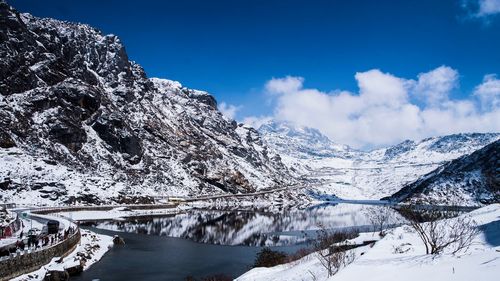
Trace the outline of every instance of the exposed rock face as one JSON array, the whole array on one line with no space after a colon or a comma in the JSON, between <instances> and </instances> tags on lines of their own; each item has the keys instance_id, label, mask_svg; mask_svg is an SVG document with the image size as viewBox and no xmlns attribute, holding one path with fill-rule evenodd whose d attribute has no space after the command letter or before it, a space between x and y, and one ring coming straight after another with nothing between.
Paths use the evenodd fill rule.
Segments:
<instances>
[{"instance_id":1,"label":"exposed rock face","mask_svg":"<svg viewBox=\"0 0 500 281\"><path fill-rule=\"evenodd\" d=\"M261 188L290 183L292 179L276 155L269 152L255 130L224 118L217 108L215 98L205 92L185 88L177 82L161 79L148 79L143 69L134 62L129 61L124 47L115 35L104 35L88 25L36 18L28 14L20 14L5 3L0 3L0 134L0 180L10 177L9 192L1 192L2 201L17 199L30 201L36 198L42 202L83 202L98 203L127 196L180 195L222 192L249 192ZM35 182L44 187L34 191L30 188ZM58 182L57 190L46 183ZM47 193L41 193L37 190L51 190Z\"/></svg>"},{"instance_id":2,"label":"exposed rock face","mask_svg":"<svg viewBox=\"0 0 500 281\"><path fill-rule=\"evenodd\" d=\"M463 205L476 205L494 203L500 202L500 139L469 155L466 155L452 161L424 176L412 183L408 185L387 199L402 202L408 202L432 204Z\"/></svg>"}]
</instances>

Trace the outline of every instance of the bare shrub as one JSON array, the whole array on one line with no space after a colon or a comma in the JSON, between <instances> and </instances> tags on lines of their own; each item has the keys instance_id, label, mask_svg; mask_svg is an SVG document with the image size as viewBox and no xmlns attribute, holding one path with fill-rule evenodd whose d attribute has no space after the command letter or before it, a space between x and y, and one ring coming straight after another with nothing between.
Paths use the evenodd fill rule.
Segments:
<instances>
[{"instance_id":1,"label":"bare shrub","mask_svg":"<svg viewBox=\"0 0 500 281\"><path fill-rule=\"evenodd\" d=\"M287 254L282 252L276 251L270 250L272 249L266 247L261 250L257 255L253 267L270 267L283 264L295 262L314 252L314 248L302 248L291 254Z\"/></svg>"},{"instance_id":2,"label":"bare shrub","mask_svg":"<svg viewBox=\"0 0 500 281\"><path fill-rule=\"evenodd\" d=\"M401 209L400 211L407 220L412 229L415 231L425 246L426 254L440 254L445 248L450 248L452 253L455 254L461 251L467 251L478 232L477 224L473 219L468 216L462 216L454 218L449 218L457 215L459 213L434 209L426 210L422 212L415 211L414 206L409 206Z\"/></svg>"},{"instance_id":3,"label":"bare shrub","mask_svg":"<svg viewBox=\"0 0 500 281\"><path fill-rule=\"evenodd\" d=\"M327 230L322 226L320 224L320 229L318 230L316 239L313 243L317 258L321 264L328 272L328 276L332 276L337 273L340 268L346 266L354 261L354 252L348 250L354 247L345 241L356 237L360 234L356 230L346 231L340 231L332 232Z\"/></svg>"},{"instance_id":4,"label":"bare shrub","mask_svg":"<svg viewBox=\"0 0 500 281\"><path fill-rule=\"evenodd\" d=\"M394 247L393 245L393 253L396 254L401 254L406 253L412 250L412 246L411 243L403 243L398 246Z\"/></svg>"},{"instance_id":5,"label":"bare shrub","mask_svg":"<svg viewBox=\"0 0 500 281\"><path fill-rule=\"evenodd\" d=\"M302 248L293 253L294 254L289 254L286 259L286 263L294 262L297 261L314 252L314 249L310 248Z\"/></svg>"},{"instance_id":6,"label":"bare shrub","mask_svg":"<svg viewBox=\"0 0 500 281\"><path fill-rule=\"evenodd\" d=\"M286 263L287 259L287 255L285 253L277 251L274 251L267 247L265 247L258 253L256 259L254 263L254 267L270 267Z\"/></svg>"},{"instance_id":7,"label":"bare shrub","mask_svg":"<svg viewBox=\"0 0 500 281\"><path fill-rule=\"evenodd\" d=\"M308 273L312 276L312 280L315 281L317 280L317 278L313 273L312 271L308 270Z\"/></svg>"},{"instance_id":8,"label":"bare shrub","mask_svg":"<svg viewBox=\"0 0 500 281\"><path fill-rule=\"evenodd\" d=\"M354 261L354 251L347 250L337 247L331 248L319 251L317 253L318 258L321 264L327 271L329 276L333 276L338 272L340 268L346 266Z\"/></svg>"},{"instance_id":9,"label":"bare shrub","mask_svg":"<svg viewBox=\"0 0 500 281\"><path fill-rule=\"evenodd\" d=\"M319 226L319 230L316 231L316 237L313 242L313 246L316 250L321 249L325 249L329 247L333 244L341 242L346 240L355 238L360 235L357 229L342 230L334 231L330 231L326 229L324 225L320 224Z\"/></svg>"},{"instance_id":10,"label":"bare shrub","mask_svg":"<svg viewBox=\"0 0 500 281\"><path fill-rule=\"evenodd\" d=\"M385 236L387 227L395 220L394 212L389 206L384 206L376 207L368 208L365 212L368 218L374 229L374 232L378 232L381 237Z\"/></svg>"}]
</instances>

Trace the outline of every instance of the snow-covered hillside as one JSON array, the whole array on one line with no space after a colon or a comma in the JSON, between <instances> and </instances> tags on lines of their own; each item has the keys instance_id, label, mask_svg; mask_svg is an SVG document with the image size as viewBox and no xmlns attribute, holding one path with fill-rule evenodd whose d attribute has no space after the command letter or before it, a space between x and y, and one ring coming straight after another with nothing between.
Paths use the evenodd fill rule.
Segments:
<instances>
[{"instance_id":1,"label":"snow-covered hillside","mask_svg":"<svg viewBox=\"0 0 500 281\"><path fill-rule=\"evenodd\" d=\"M472 154L463 156L450 162L423 176L413 183L408 185L390 197L391 200L408 202L455 205L476 205L500 202L500 139L473 153Z\"/></svg>"},{"instance_id":2,"label":"snow-covered hillside","mask_svg":"<svg viewBox=\"0 0 500 281\"><path fill-rule=\"evenodd\" d=\"M337 280L348 281L371 280L375 281L398 280L418 281L425 280L439 281L444 280L457 280L466 281L473 280L490 281L497 280L499 275L500 259L498 258L500 250L500 238L498 230L500 226L500 204L493 204L464 215L474 220L478 225L479 233L474 237L471 247L454 254L447 251L438 255L426 255L424 246L417 234L404 226L395 229L373 245L366 246L355 249L355 257L353 262L342 268L335 275L328 277L327 272L314 253L299 260L290 263L268 268L261 267L252 269L235 280L240 281L280 281L323 280L333 281ZM371 234L366 236L362 234L357 240L361 241L374 239Z\"/></svg>"},{"instance_id":3,"label":"snow-covered hillside","mask_svg":"<svg viewBox=\"0 0 500 281\"><path fill-rule=\"evenodd\" d=\"M337 144L332 141L326 136L316 129L303 126L299 126L289 122L282 122L270 121L258 127L259 132L264 135L270 147L274 149L286 157L290 157L303 159L335 157L349 157L353 151L353 150L346 145Z\"/></svg>"},{"instance_id":4,"label":"snow-covered hillside","mask_svg":"<svg viewBox=\"0 0 500 281\"><path fill-rule=\"evenodd\" d=\"M113 201L122 202L148 202L148 195L171 195L208 194L226 192L249 192L263 188L286 185L293 180L278 156L269 152L256 130L227 119L218 111L215 99L206 92L188 89L177 82L160 79L148 79L143 69L136 63L129 61L124 47L117 36L103 34L88 25L38 18L28 14L20 14L6 3L0 2L0 34L4 35L0 48L0 199L5 202L54 204L79 202L96 203Z\"/></svg>"},{"instance_id":5,"label":"snow-covered hillside","mask_svg":"<svg viewBox=\"0 0 500 281\"><path fill-rule=\"evenodd\" d=\"M500 134L462 134L430 138L418 142L407 141L395 146L368 152L358 151L332 141L317 130L286 123L270 122L257 130L224 117L217 109L217 103L213 96L203 91L189 89L174 81L148 77L140 65L129 60L124 47L117 36L103 34L88 25L38 18L28 14L20 14L4 2L0 2L1 31L0 57L0 200L8 202L50 204L121 202L125 203L150 202L153 195L198 195L224 192L247 193L266 188L287 186L303 176L311 183L310 192L320 194L326 193L349 199L377 199L390 195L450 160L472 152L498 139ZM304 192L295 190L295 199Z\"/></svg>"},{"instance_id":6,"label":"snow-covered hillside","mask_svg":"<svg viewBox=\"0 0 500 281\"><path fill-rule=\"evenodd\" d=\"M299 176L305 177L315 184L311 188L315 192L322 194L332 194L345 199L378 199L393 194L406 185L446 163L463 155L469 154L500 138L500 134L496 133L484 134L470 133L428 138L420 141L412 141L408 140L393 146L368 152L358 151L334 143L316 130L299 127L295 128L289 123L278 125L272 122L272 126L264 125L259 130L264 140L272 150L283 154L282 159ZM288 132L293 132L284 137L280 136ZM318 149L322 153L317 153Z\"/></svg>"}]
</instances>

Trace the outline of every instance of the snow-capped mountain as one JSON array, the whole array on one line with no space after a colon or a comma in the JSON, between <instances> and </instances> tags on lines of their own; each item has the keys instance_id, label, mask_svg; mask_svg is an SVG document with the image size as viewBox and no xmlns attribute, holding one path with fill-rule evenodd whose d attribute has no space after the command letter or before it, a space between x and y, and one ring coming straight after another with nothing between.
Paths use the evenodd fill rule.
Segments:
<instances>
[{"instance_id":1,"label":"snow-capped mountain","mask_svg":"<svg viewBox=\"0 0 500 281\"><path fill-rule=\"evenodd\" d=\"M447 161L472 152L500 138L500 134L496 133L463 133L437 137L430 137L417 142L411 140L407 140L399 144L386 148L373 151L368 154L368 159L388 162L395 161L400 161L419 163L432 161L437 162Z\"/></svg>"},{"instance_id":2,"label":"snow-capped mountain","mask_svg":"<svg viewBox=\"0 0 500 281\"><path fill-rule=\"evenodd\" d=\"M289 123L269 123L272 125L264 125L259 129L264 140L270 148L282 155L283 162L291 168L297 175L308 178L312 184L311 188L314 193L334 195L346 199L378 199L393 194L409 183L445 164L449 161L471 153L499 139L500 134L496 133L478 134L480 133L458 134L429 138L419 141L408 140L393 146L368 152L358 151L334 143L315 129L296 127Z\"/></svg>"},{"instance_id":3,"label":"snow-capped mountain","mask_svg":"<svg viewBox=\"0 0 500 281\"><path fill-rule=\"evenodd\" d=\"M224 192L251 192L259 189L290 184L299 176L309 178L312 192L333 194L345 199L376 199L393 194L403 187L451 160L473 152L499 139L500 134L460 134L405 142L391 147L368 152L357 151L335 143L315 129L297 126L290 123L269 122L257 130L224 117L217 109L217 101L208 93L183 87L180 83L166 79L148 78L141 67L128 59L125 48L116 36L103 34L88 25L37 18L28 14L20 14L4 2L0 2L0 162L0 197L2 201L52 204L82 202L86 203L117 202L148 202L151 196L209 194Z\"/></svg>"},{"instance_id":4,"label":"snow-capped mountain","mask_svg":"<svg viewBox=\"0 0 500 281\"><path fill-rule=\"evenodd\" d=\"M428 138L420 141L406 141L400 144L388 148L380 149L366 153L359 159L353 163L353 170L348 174L352 176L352 184L360 194L360 198L367 197L373 199L379 199L382 197L388 196L396 192L406 185L416 180L420 177L428 173L454 159L471 153L499 139L500 139L500 134L496 133L476 134L478 133L471 133L467 134L457 134L445 136Z\"/></svg>"},{"instance_id":5,"label":"snow-capped mountain","mask_svg":"<svg viewBox=\"0 0 500 281\"><path fill-rule=\"evenodd\" d=\"M188 89L177 82L161 79L148 79L143 69L136 63L129 61L125 48L116 36L103 34L88 25L65 22L52 19L41 19L28 14L21 14L5 3L0 1L0 197L2 201L14 201L20 203L46 203L50 204L79 202L96 203L113 200L121 202L147 201L146 195L179 195L227 192L249 192L278 185L282 186L293 181L278 155L269 152L255 129L227 119L218 111L215 99L206 92Z\"/></svg>"},{"instance_id":6,"label":"snow-capped mountain","mask_svg":"<svg viewBox=\"0 0 500 281\"><path fill-rule=\"evenodd\" d=\"M408 202L434 204L461 205L475 206L476 205L500 202L500 139L470 154L463 156L450 162L423 176L416 181L408 185L387 199L402 202Z\"/></svg>"},{"instance_id":7,"label":"snow-capped mountain","mask_svg":"<svg viewBox=\"0 0 500 281\"><path fill-rule=\"evenodd\" d=\"M284 122L270 121L260 126L258 130L271 148L283 155L284 155L296 158L307 159L315 158L338 157L344 158L349 156L349 154L352 150L346 145L336 144L318 130L313 128L303 126L299 126L289 122Z\"/></svg>"}]
</instances>

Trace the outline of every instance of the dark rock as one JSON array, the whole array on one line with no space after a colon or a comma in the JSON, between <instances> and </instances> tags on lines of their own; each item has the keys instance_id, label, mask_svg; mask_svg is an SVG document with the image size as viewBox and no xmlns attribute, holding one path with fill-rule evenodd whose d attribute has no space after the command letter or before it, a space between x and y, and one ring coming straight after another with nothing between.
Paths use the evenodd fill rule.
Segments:
<instances>
[{"instance_id":1,"label":"dark rock","mask_svg":"<svg viewBox=\"0 0 500 281\"><path fill-rule=\"evenodd\" d=\"M124 245L125 243L124 239L123 238L118 236L119 235L115 235L113 238L113 244L116 245Z\"/></svg>"},{"instance_id":2,"label":"dark rock","mask_svg":"<svg viewBox=\"0 0 500 281\"><path fill-rule=\"evenodd\" d=\"M118 204L123 204L127 205L134 204L154 204L154 198L153 198L149 196L135 196L123 195L119 195L114 201Z\"/></svg>"},{"instance_id":3,"label":"dark rock","mask_svg":"<svg viewBox=\"0 0 500 281\"><path fill-rule=\"evenodd\" d=\"M207 93L194 91L193 90L185 89L185 92L188 96L189 97L207 105L208 105L213 109L217 109L217 103L214 97L211 95Z\"/></svg>"},{"instance_id":4,"label":"dark rock","mask_svg":"<svg viewBox=\"0 0 500 281\"><path fill-rule=\"evenodd\" d=\"M2 181L0 181L0 189L3 190L9 190L11 185L12 181L10 178L6 178Z\"/></svg>"},{"instance_id":5,"label":"dark rock","mask_svg":"<svg viewBox=\"0 0 500 281\"><path fill-rule=\"evenodd\" d=\"M93 205L98 205L102 203L102 201L97 195L91 194L80 194L82 195L74 196L70 196L63 202L68 205L73 205L76 203L80 204Z\"/></svg>"},{"instance_id":6,"label":"dark rock","mask_svg":"<svg viewBox=\"0 0 500 281\"><path fill-rule=\"evenodd\" d=\"M292 180L286 168L280 163L272 161L258 133L253 129L238 127L236 122L226 120L218 110L215 98L206 92L191 90L171 81L147 78L143 68L129 59L125 48L117 36L104 34L88 25L39 18L26 14L21 15L2 1L0 8L0 86L3 97L0 109L0 148L17 146L19 154L43 159L47 165L59 165L69 171L68 180L83 180L82 194L68 197L63 186L41 194L49 200L55 200L70 204L98 204L112 201L150 203L152 199L146 196L134 195L134 187L155 190L174 185L189 192L216 192L218 187L229 192L248 192L264 182L287 182ZM110 198L99 198L96 188L106 189L117 184L124 187L121 194L115 194ZM30 190L42 190L44 185L33 185ZM222 184L221 174L228 174L226 183ZM42 166L46 177L53 171ZM182 184L187 180L193 183L190 187Z\"/></svg>"},{"instance_id":7,"label":"dark rock","mask_svg":"<svg viewBox=\"0 0 500 281\"><path fill-rule=\"evenodd\" d=\"M15 147L16 145L14 141L8 133L1 129L0 130L0 148L8 148Z\"/></svg>"},{"instance_id":8,"label":"dark rock","mask_svg":"<svg viewBox=\"0 0 500 281\"><path fill-rule=\"evenodd\" d=\"M78 152L86 141L87 137L85 130L81 127L72 123L62 121L57 123L50 126L49 134L52 139L64 145L69 149L74 152Z\"/></svg>"},{"instance_id":9,"label":"dark rock","mask_svg":"<svg viewBox=\"0 0 500 281\"><path fill-rule=\"evenodd\" d=\"M57 162L53 160L49 159L43 159L44 162L49 165L57 165Z\"/></svg>"},{"instance_id":10,"label":"dark rock","mask_svg":"<svg viewBox=\"0 0 500 281\"><path fill-rule=\"evenodd\" d=\"M82 263L81 263L74 266L65 268L66 272L70 275L68 276L76 276L82 273L83 271L83 267Z\"/></svg>"},{"instance_id":11,"label":"dark rock","mask_svg":"<svg viewBox=\"0 0 500 281\"><path fill-rule=\"evenodd\" d=\"M45 276L43 280L46 281L66 281L70 279L70 276L68 272L66 271L57 271L53 270L55 271L48 271Z\"/></svg>"},{"instance_id":12,"label":"dark rock","mask_svg":"<svg viewBox=\"0 0 500 281\"><path fill-rule=\"evenodd\" d=\"M127 159L133 163L138 163L142 154L142 150L139 138L135 135L122 118L115 114L111 114L109 115L101 115L92 126L92 127L98 134L110 147L112 151L116 151L126 153L131 156ZM134 160L131 158L137 156Z\"/></svg>"}]
</instances>

